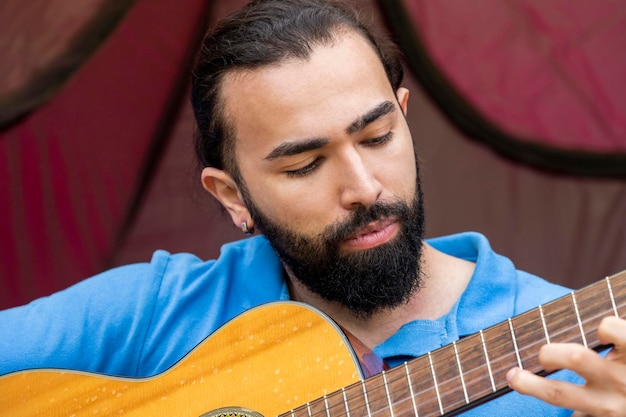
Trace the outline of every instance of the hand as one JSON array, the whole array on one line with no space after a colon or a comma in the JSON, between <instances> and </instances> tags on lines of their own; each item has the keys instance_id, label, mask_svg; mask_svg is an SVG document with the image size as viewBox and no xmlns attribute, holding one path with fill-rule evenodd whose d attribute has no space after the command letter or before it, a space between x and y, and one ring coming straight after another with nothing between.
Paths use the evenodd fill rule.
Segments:
<instances>
[{"instance_id":1,"label":"hand","mask_svg":"<svg viewBox=\"0 0 626 417\"><path fill-rule=\"evenodd\" d=\"M545 370L568 369L574 371L587 381L583 386L544 378L527 371L515 367L507 375L509 386L520 393L530 395L563 408L577 410L573 415L577 417L586 416L626 416L626 320L613 317L603 319L598 329L598 337L602 344L614 344L611 350L604 358L594 351L577 344L564 344L556 343L543 346L540 351L539 360Z\"/></svg>"}]
</instances>

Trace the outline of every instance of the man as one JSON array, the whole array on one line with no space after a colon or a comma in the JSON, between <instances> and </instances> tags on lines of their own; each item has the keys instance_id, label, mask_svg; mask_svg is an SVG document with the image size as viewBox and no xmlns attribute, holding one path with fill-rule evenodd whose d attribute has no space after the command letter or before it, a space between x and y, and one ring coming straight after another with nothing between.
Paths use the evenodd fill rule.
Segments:
<instances>
[{"instance_id":1,"label":"man","mask_svg":"<svg viewBox=\"0 0 626 417\"><path fill-rule=\"evenodd\" d=\"M219 260L203 262L190 255L156 252L151 263L114 269L58 294L0 314L0 373L35 367L69 368L127 376L149 376L167 369L215 329L246 309L271 301L293 299L313 305L333 318L340 326L393 367L564 294L568 291L515 269L508 260L492 252L485 237L471 233L424 241L422 197L416 153L405 118L409 92L401 86L402 69L394 49L371 35L353 14L317 0L269 0L255 2L220 24L204 41L193 75L193 104L198 126L197 152L203 167L201 178L204 187L221 202L234 223L249 235L255 229L264 234L225 246ZM541 362L546 369L569 368L587 380L584 386L571 384L582 380L571 372L558 372L559 379L547 379L513 368L507 377L512 388L535 398L512 393L472 410L472 415L571 415L570 408L591 415L626 415L626 359L621 355L626 338L626 324L618 318L604 321L599 331L602 342L616 344L606 359L579 345L550 344L541 351Z\"/></svg>"}]
</instances>

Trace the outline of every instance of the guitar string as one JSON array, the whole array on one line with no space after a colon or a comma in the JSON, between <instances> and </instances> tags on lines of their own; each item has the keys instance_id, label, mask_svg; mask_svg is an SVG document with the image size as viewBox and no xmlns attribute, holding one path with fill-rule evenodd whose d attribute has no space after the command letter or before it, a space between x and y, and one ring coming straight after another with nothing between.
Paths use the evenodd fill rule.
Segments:
<instances>
[{"instance_id":1,"label":"guitar string","mask_svg":"<svg viewBox=\"0 0 626 417\"><path fill-rule=\"evenodd\" d=\"M402 402L411 400L410 397L397 400L392 403L384 400L388 397L385 384L377 383L375 387L371 387L373 379L368 380L370 387L367 391L369 398L364 400L366 402L360 407L363 408L369 404L373 404L380 400L384 405L385 403L384 409L389 402L390 406L401 404ZM323 398L325 398L324 410L312 415L327 413L334 410L328 410L328 399L331 398L332 394ZM437 386L444 386L448 382L453 382L458 380L458 377L453 377L438 383ZM427 392L432 393L434 385L430 386L426 390L422 390L417 394L422 395ZM342 391L342 401L345 401L346 393L349 389L349 388ZM451 405L448 401L445 408L449 408ZM361 399L360 390L359 390L357 397ZM357 412L361 410L355 409L352 407L353 411ZM371 415L371 410L370 412L363 415ZM382 375L386 378L387 374L380 374ZM334 407L341 407L341 405L333 406ZM385 393L381 392L385 388ZM458 405L463 405L466 403L461 403ZM392 371L390 374L394 374ZM452 404L453 406L457 404Z\"/></svg>"},{"instance_id":2,"label":"guitar string","mask_svg":"<svg viewBox=\"0 0 626 417\"><path fill-rule=\"evenodd\" d=\"M537 348L533 350L528 347L534 347L545 344L544 342L537 340L525 346L525 349L536 352L525 358L526 362L537 358L539 349ZM583 322L587 324L597 322L603 317L607 316L606 312L600 312L590 317L586 317ZM472 392L472 396L478 396L478 398L491 393L491 390L485 389L484 391L478 392ZM458 381L459 377L453 377L442 382L438 385L443 385L448 382L454 382L459 385ZM462 397L457 402L458 406L455 406L455 408L466 405L466 403ZM569 327L569 330L578 330L578 323ZM417 396L433 390L432 387L415 395ZM535 328L532 321L526 324L526 326L532 326ZM511 366L507 366L499 371L508 370ZM620 308L625 306L624 302L619 304ZM565 331L555 333L556 336L565 332ZM449 408L452 404L448 403L445 408ZM524 329L525 325L518 329L520 330ZM402 399L401 401L412 400L410 399ZM470 372L479 370L475 368ZM561 313L564 309L560 309ZM465 372L466 376L469 372ZM459 393L457 396L461 397ZM577 338L578 334L574 337ZM508 356L511 356L510 352ZM422 369L427 367L424 366ZM566 340L568 341L572 338Z\"/></svg>"},{"instance_id":3,"label":"guitar string","mask_svg":"<svg viewBox=\"0 0 626 417\"><path fill-rule=\"evenodd\" d=\"M460 394L456 395L456 400L452 402L449 398L446 398L446 406L447 412L452 412L459 408L468 404ZM545 343L538 340L525 346L525 350L530 350L536 352L529 356L524 358L526 361L535 360L538 356L538 348L534 349L529 349L538 345L542 345ZM472 391L471 396L475 398L480 398L492 393L491 389L486 388L481 391ZM607 314L599 313L585 319L584 323L596 322ZM443 382L442 384L456 380L459 377L455 377ZM411 400L411 398L403 398L398 402L400 403ZM433 390L424 390L419 394L415 395L422 395ZM578 328L578 324L570 326L570 330ZM525 326L521 326L518 330L523 330ZM527 326L533 325L532 323L528 323ZM508 371L509 366L505 367ZM460 391L457 388L457 393ZM620 307L624 306L622 303Z\"/></svg>"},{"instance_id":4,"label":"guitar string","mask_svg":"<svg viewBox=\"0 0 626 417\"><path fill-rule=\"evenodd\" d=\"M453 403L446 397L446 408L453 410L466 405L468 403L465 398L460 396L458 388L457 391L457 400ZM526 351L535 346L534 352L537 352L529 356L524 358L527 361L531 361L536 359L538 355L538 347L536 346L546 344L542 341L537 340L525 346ZM600 312L584 319L584 323L588 324L596 322L603 317L606 316L605 312ZM479 398L491 393L490 389L486 388L479 392L475 391L471 393L473 397ZM444 385L448 382L454 382L458 385L459 376L440 382L439 386ZM396 402L398 404L408 401L413 401L412 397L403 398ZM433 389L430 388L414 395L422 395L427 392L432 393ZM531 326L535 327L531 321L525 325L518 328L518 331L523 329L527 326ZM571 330L578 330L578 323L568 328ZM558 336L565 332L558 332L553 335L559 340ZM469 372L464 372L466 376L476 368ZM510 366L506 366L506 370L508 370ZM573 337L578 338L579 334ZM620 308L625 305L620 304Z\"/></svg>"},{"instance_id":5,"label":"guitar string","mask_svg":"<svg viewBox=\"0 0 626 417\"><path fill-rule=\"evenodd\" d=\"M380 396L376 397L374 394L376 390L385 388L384 386L369 390L370 397L374 398L372 403L376 400L382 400L383 404L386 401ZM587 323L595 321L602 317L606 315L602 312L591 317L592 318L587 317L584 322ZM527 326L533 326L533 328L536 328L534 320L527 323L522 326L517 328L518 331L523 330ZM545 342L541 341L537 341L528 345L524 348L527 350L531 347L535 346L539 344L544 344ZM407 398L403 398L391 404L399 404L405 401L413 401L413 398L409 397ZM455 378L450 378L445 381L438 383L439 386L443 385L447 382L457 381L459 377L453 377ZM569 310L569 306L565 306L565 307L561 309L556 311L556 315L557 314L566 310ZM526 361L530 360L535 359L537 355L535 354L525 358ZM560 334L566 332L564 331L554 333L554 336L558 339ZM425 392L434 390L430 388L415 395L426 393ZM451 405L455 407L455 404L446 403L446 408L449 408ZM459 406L467 404L463 401L462 401L458 401ZM570 330L575 329L577 325L569 327ZM491 392L487 389L484 394L488 394ZM624 306L620 304L620 308ZM555 312L550 313L555 315ZM385 398L388 395L384 394ZM471 393L475 395L477 393ZM470 372L467 372L466 375ZM391 385L391 382L388 383ZM508 365L507 368L508 371Z\"/></svg>"},{"instance_id":6,"label":"guitar string","mask_svg":"<svg viewBox=\"0 0 626 417\"><path fill-rule=\"evenodd\" d=\"M539 347L546 342L535 338L531 343L524 344L523 352L527 353L529 351L534 353L524 357L525 362L530 362L534 360L538 357ZM561 340L562 335L574 329L573 335L562 341L575 341L582 336L578 332L579 329L578 322L568 327L560 328L561 330L552 333L554 340ZM583 318L583 322L588 328L590 323L595 323L599 322L601 318L607 316L606 312L600 312L594 311L594 313ZM517 332L523 333L524 330L532 326L533 330L536 328L536 324L533 320L515 328ZM496 356L490 359L490 363L497 363L499 359L513 355L510 351L503 356ZM506 371L511 367L507 365L503 368L495 371L495 373ZM417 368L415 372L424 371L425 365L421 368ZM442 384L459 378L455 377L442 382ZM568 308L563 308L557 311L557 314L566 310ZM470 371L465 373L466 375L470 372L480 370L475 368ZM619 307L624 307L625 303L620 303ZM457 346L463 346L463 342L459 342ZM511 344L508 340L505 344ZM513 363L510 360L504 362ZM486 339L488 344L490 339ZM470 350L474 347L470 345ZM496 349L491 348L492 351Z\"/></svg>"},{"instance_id":7,"label":"guitar string","mask_svg":"<svg viewBox=\"0 0 626 417\"><path fill-rule=\"evenodd\" d=\"M385 390L385 385L381 385L371 388L367 391L370 398L368 402L372 404L378 401L383 403L387 402L388 396ZM564 328L560 331L552 333L554 340L558 340L560 335L579 327L578 323ZM605 311L594 315L590 318L586 317L583 322L587 324L597 321L598 319L607 315ZM567 304L558 310L549 312L548 318L572 309L572 305ZM525 323L520 327L516 327L516 331L521 332L527 327L536 328L537 319ZM545 344L545 341L540 340L536 340L524 346L524 351L527 351L536 346ZM439 382L437 386L441 386L451 382L458 382L459 377L453 377ZM391 404L398 404L407 401L412 401L412 397L406 397L398 400ZM387 385L392 385L394 381L407 378L403 375L397 378L388 380ZM498 347L509 345L512 341L506 341L489 349L494 350ZM537 359L538 353L523 358L527 361ZM414 394L416 397L425 393L433 390L433 387ZM414 374L430 367L430 365L410 371ZM495 362L503 356L496 356L489 361ZM372 385L372 378L363 382ZM478 371L478 369L473 369L465 373L466 375L474 371ZM619 308L624 307L625 304L619 302ZM466 401L461 401L458 405L465 405ZM475 348L473 346L468 346L467 350ZM392 377L397 373L391 372L386 375L393 374ZM344 407L344 403L336 406L339 407ZM495 339L491 339L486 339L486 343ZM492 393L489 389L485 394ZM506 367L507 372L510 367L510 365ZM380 391L379 395L376 395L376 391ZM450 408L449 403L445 408ZM533 350L538 352L538 348ZM474 397L476 393L472 393Z\"/></svg>"},{"instance_id":8,"label":"guitar string","mask_svg":"<svg viewBox=\"0 0 626 417\"><path fill-rule=\"evenodd\" d=\"M454 402L446 401L446 412L452 412L468 404L458 393ZM583 323L597 322L601 318L607 316L603 312L598 314L594 314L592 317L584 319ZM482 391L476 392L472 392L472 397L480 398L491 393L490 389L485 389ZM538 356L538 349L534 349L534 353L526 358L526 361L536 359ZM544 343L539 341L535 341L527 345L526 349L539 345L543 345ZM411 398L401 398L398 405L399 405L403 402L411 400ZM570 330L574 329L578 327L578 322L576 325L570 326ZM433 390L424 390L420 393L421 395ZM447 380L448 382L459 378L455 377ZM624 306L624 304L620 304L620 308ZM456 389L457 393L460 390ZM532 323L528 323L530 326ZM523 325L520 329L523 329Z\"/></svg>"},{"instance_id":9,"label":"guitar string","mask_svg":"<svg viewBox=\"0 0 626 417\"><path fill-rule=\"evenodd\" d=\"M406 402L412 401L409 406L413 407L414 397L408 396L393 400L393 402L389 402L387 394L383 393L384 385L380 385L372 389L371 386L367 391L370 398L359 407L351 407L356 414L363 410L369 405L373 405L379 401L383 404L381 410L387 410L390 408L401 406ZM450 398L446 396L445 403L445 409L453 410L466 405L467 403L463 398L459 398L452 403ZM492 393L490 389L486 388L478 392L474 390L471 393L472 397L481 397ZM429 387L428 389L417 392L413 394L417 397L426 394L433 398L433 388ZM327 413L334 415L338 415L333 409L329 410L325 410L312 415L317 415ZM458 377L451 378L439 383L439 386L445 386L447 382L456 381ZM343 416L344 403L331 407L333 408L337 407ZM374 414L380 410L375 410L361 415L369 415ZM355 399L364 401L359 394ZM344 397L341 401L345 401Z\"/></svg>"},{"instance_id":10,"label":"guitar string","mask_svg":"<svg viewBox=\"0 0 626 417\"><path fill-rule=\"evenodd\" d=\"M557 316L561 313L567 310L571 310L571 306L567 303L559 309L555 311L549 312L548 318L551 318L553 316ZM525 329L526 326L533 326L535 329L537 320L533 320L526 322L522 322L521 327L519 322L517 323L518 327L516 327L518 332ZM375 398L376 396L374 395L376 391L387 387L379 384L374 389L370 388L369 393L370 397ZM603 312L599 314L595 314L592 318L585 318L585 323L595 321L601 316L607 315ZM543 344L546 342L537 340L525 346L525 350L529 350L529 347L533 347L539 344ZM559 340L559 335L572 329L575 326L566 327L563 331L558 331L553 334ZM609 285L609 289L611 301L613 303L615 302L613 296L608 279L606 284ZM530 359L535 359L537 355L535 353L530 356L525 358L526 362ZM451 381L458 380L458 377L454 377L449 379L445 382ZM363 388L366 381L361 381L359 385ZM502 346L505 344L510 344L510 341L507 340L500 345ZM494 338L488 338L486 342L493 342ZM370 387L372 384L373 378L368 380ZM494 362L496 358L497 359L502 357L500 356L490 360L490 362ZM328 413L329 411L326 402L325 412ZM341 391L344 396L344 403L345 401L345 392ZM368 415L371 415L371 412L368 408ZM536 349L532 352L538 352L538 349ZM472 346L468 346L468 349L473 347ZM449 404L446 404L446 405L448 409ZM408 399L413 400L413 397ZM407 399L402 399L401 402ZM388 399L388 394L385 394L387 397ZM432 387L428 390L431 391ZM620 302L620 308L622 305ZM494 350L493 346L491 349ZM392 376L396 375L394 373Z\"/></svg>"},{"instance_id":11,"label":"guitar string","mask_svg":"<svg viewBox=\"0 0 626 417\"><path fill-rule=\"evenodd\" d=\"M579 324L577 322L566 327L560 327L551 333L554 340L558 340L560 336L573 330L577 337L582 337L579 330ZM515 331L521 334L530 327L533 331L537 329L537 324L540 320L532 320L525 322L516 322L517 317L512 319L515 326ZM473 337L477 337L477 332L462 339L457 342L457 347L467 347L467 349L459 350L459 355L475 348L475 345L463 341ZM582 317L583 323L589 325L589 323L599 321L599 319L608 315L607 313L612 310L608 310L598 312L591 316ZM499 344L493 345L492 341L501 335L496 335L495 337L484 340L489 346L489 350L495 351L499 348L512 343L511 340L505 340ZM548 319L554 316L558 316L568 310L574 309L571 304L564 306L560 309L549 312ZM531 343L524 344L524 351L530 350L527 348L542 344L546 344L543 340L536 339ZM527 313L536 313L539 309L533 309ZM618 307L624 307L626 304L626 299L624 303L620 303ZM488 335L488 329L483 332L484 335ZM508 350L507 355L512 354ZM497 362L492 358L491 362ZM426 364L424 367L419 369L427 368ZM581 311L585 311L583 308ZM503 325L502 323L497 325Z\"/></svg>"},{"instance_id":12,"label":"guitar string","mask_svg":"<svg viewBox=\"0 0 626 417\"><path fill-rule=\"evenodd\" d=\"M601 317L607 315L603 312L599 312L601 313L597 314L590 318L585 318L584 322L587 323L597 321ZM548 317L561 313L572 308L567 302L562 308L556 311L552 311ZM531 320L516 329L518 332L522 330L527 326L533 326L533 329L537 327L535 325L538 320ZM376 390L386 389L385 385L378 387L374 389L370 389L368 392L371 397L375 397L374 396ZM529 350L529 347L533 347L539 344L546 344L542 341L537 340L532 343L525 346L525 349ZM577 326L571 326L561 331L554 333L554 335L558 340L558 336L563 333L570 330ZM454 377L440 383L439 385L445 384L446 382L457 381L459 377ZM524 359L527 361L530 359L535 359L538 354L534 354ZM372 379L365 381L361 381L360 384L362 385L369 382L370 385L372 385ZM616 303L610 290L611 303ZM387 392L385 392L385 399L389 399ZM420 368L417 368L413 373L419 372ZM427 391L423 391L417 394L422 394ZM624 306L621 302L619 308ZM487 339L487 341L493 341L493 337L492 339ZM404 379L404 377L400 377L395 379L397 380L401 378ZM405 401L408 399L402 399L401 402ZM389 373L395 375L394 371ZM393 382L391 381L387 383L389 385ZM413 400L409 396L408 400ZM375 398L375 400L379 400L381 398ZM469 346L468 348L473 348L473 346ZM507 341L506 344L511 343ZM430 387L429 391L433 389ZM538 349L534 350L538 352ZM345 394L343 394L343 395L345 399ZM327 412L329 410L324 410Z\"/></svg>"}]
</instances>

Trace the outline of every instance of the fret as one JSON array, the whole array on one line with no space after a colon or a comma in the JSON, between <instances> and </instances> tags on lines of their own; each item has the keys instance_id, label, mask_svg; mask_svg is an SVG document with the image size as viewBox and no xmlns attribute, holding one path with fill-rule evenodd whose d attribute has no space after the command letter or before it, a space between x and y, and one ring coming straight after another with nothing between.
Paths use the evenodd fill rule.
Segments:
<instances>
[{"instance_id":1,"label":"fret","mask_svg":"<svg viewBox=\"0 0 626 417\"><path fill-rule=\"evenodd\" d=\"M431 352L432 367L436 376L437 380L436 386L439 392L439 396L442 406L445 411L467 404L464 394L463 389L461 376L454 355L454 348L455 344L452 344Z\"/></svg>"},{"instance_id":2,"label":"fret","mask_svg":"<svg viewBox=\"0 0 626 417\"><path fill-rule=\"evenodd\" d=\"M297 407L290 410L289 412L282 415L280 415L286 417L288 413L290 417L306 416L305 415L306 411L306 407L303 405L298 407Z\"/></svg>"},{"instance_id":3,"label":"fret","mask_svg":"<svg viewBox=\"0 0 626 417\"><path fill-rule=\"evenodd\" d=\"M310 403L309 401L306 405L307 413L309 417L312 417L311 406L310 407Z\"/></svg>"},{"instance_id":4,"label":"fret","mask_svg":"<svg viewBox=\"0 0 626 417\"><path fill-rule=\"evenodd\" d=\"M514 365L518 363L514 345L512 339L508 321L505 321L484 331L485 342L488 349L492 373L496 389L499 389L507 386L506 374Z\"/></svg>"},{"instance_id":5,"label":"fret","mask_svg":"<svg viewBox=\"0 0 626 417\"><path fill-rule=\"evenodd\" d=\"M324 404L326 413L326 417L337 416L341 414L346 407L345 394L344 396L345 391L337 391L324 396Z\"/></svg>"},{"instance_id":6,"label":"fret","mask_svg":"<svg viewBox=\"0 0 626 417\"><path fill-rule=\"evenodd\" d=\"M293 411L294 415L297 417L309 417L312 415L308 412L311 411L305 406L307 405L303 405L303 406L295 408Z\"/></svg>"},{"instance_id":7,"label":"fret","mask_svg":"<svg viewBox=\"0 0 626 417\"><path fill-rule=\"evenodd\" d=\"M347 396L345 388L342 388L342 395L345 408L346 414L347 417L351 417Z\"/></svg>"},{"instance_id":8,"label":"fret","mask_svg":"<svg viewBox=\"0 0 626 417\"><path fill-rule=\"evenodd\" d=\"M362 382L361 385L362 387L364 400L367 412L367 416L371 417L372 415L370 407L368 395L366 387L364 382Z\"/></svg>"},{"instance_id":9,"label":"fret","mask_svg":"<svg viewBox=\"0 0 626 417\"><path fill-rule=\"evenodd\" d=\"M575 312L571 297L566 296L546 304L543 307L547 327L550 337L551 343L578 343L582 344L582 340L579 329L575 324Z\"/></svg>"},{"instance_id":10,"label":"fret","mask_svg":"<svg viewBox=\"0 0 626 417\"><path fill-rule=\"evenodd\" d=\"M328 413L328 407L326 401L326 396L310 402L307 405L307 412L309 417L316 416L320 416Z\"/></svg>"},{"instance_id":11,"label":"fret","mask_svg":"<svg viewBox=\"0 0 626 417\"><path fill-rule=\"evenodd\" d=\"M394 417L393 404L390 394L387 379L387 373L383 370L382 374L387 401L389 405L389 407L390 417Z\"/></svg>"},{"instance_id":12,"label":"fret","mask_svg":"<svg viewBox=\"0 0 626 417\"><path fill-rule=\"evenodd\" d=\"M342 391L335 391L335 392L325 395L319 399L311 402L307 404L308 416L318 416L325 415L326 417L330 417L338 414L336 410L342 410L345 406L344 395L342 395Z\"/></svg>"},{"instance_id":13,"label":"fret","mask_svg":"<svg viewBox=\"0 0 626 417\"><path fill-rule=\"evenodd\" d=\"M403 369L399 367L385 372L389 386L389 402L394 405L390 409L390 416L394 415L398 416L411 415L415 415L416 404L413 395L413 388L410 383L410 376L407 380L407 368ZM409 381L408 388L410 389L407 389L407 381Z\"/></svg>"},{"instance_id":14,"label":"fret","mask_svg":"<svg viewBox=\"0 0 626 417\"><path fill-rule=\"evenodd\" d=\"M459 374L466 403L470 403L469 398L467 393L467 389L464 378L463 371L459 355L457 346L456 341L453 341L453 346L456 360Z\"/></svg>"},{"instance_id":15,"label":"fret","mask_svg":"<svg viewBox=\"0 0 626 417\"><path fill-rule=\"evenodd\" d=\"M613 310L614 316L619 317L615 301L610 280L610 277L607 276L604 281L605 281L607 288L609 292L611 302Z\"/></svg>"},{"instance_id":16,"label":"fret","mask_svg":"<svg viewBox=\"0 0 626 417\"><path fill-rule=\"evenodd\" d=\"M428 352L428 358L432 376L433 377L435 392L436 392L437 400L441 414L444 414L444 411L442 403L436 376L431 354L432 353Z\"/></svg>"},{"instance_id":17,"label":"fret","mask_svg":"<svg viewBox=\"0 0 626 417\"><path fill-rule=\"evenodd\" d=\"M365 381L362 381L346 387L342 396L344 401L345 407L351 415L360 416L371 415L371 411L368 406L367 401L367 392L364 385Z\"/></svg>"},{"instance_id":18,"label":"fret","mask_svg":"<svg viewBox=\"0 0 626 417\"><path fill-rule=\"evenodd\" d=\"M523 366L523 368L532 372L539 372L542 368L538 356L539 348L545 344L545 340L546 328L538 324L541 320L541 313L539 309L533 309L510 320L514 330L514 343L517 347L516 361L519 355L519 360L517 363L518 367L520 361ZM512 367L515 363L511 363Z\"/></svg>"},{"instance_id":19,"label":"fret","mask_svg":"<svg viewBox=\"0 0 626 417\"><path fill-rule=\"evenodd\" d=\"M590 347L596 346L599 342L598 340L597 329L602 319L614 312L613 303L609 289L606 285L606 281L602 281L585 288L575 294L574 298L576 314L579 321L579 330L583 335L583 343Z\"/></svg>"},{"instance_id":20,"label":"fret","mask_svg":"<svg viewBox=\"0 0 626 417\"><path fill-rule=\"evenodd\" d=\"M416 404L414 396L414 392L408 372L409 370L405 363L404 370L400 367L389 370L383 372L383 377L386 382L386 392L390 410L390 417L394 416L415 415Z\"/></svg>"},{"instance_id":21,"label":"fret","mask_svg":"<svg viewBox=\"0 0 626 417\"><path fill-rule=\"evenodd\" d=\"M431 366L431 360L427 354L423 356L411 361L407 365L409 371L409 375L408 379L415 397L414 401L418 409L421 416L441 415L441 407L437 393L438 388L433 375L433 369Z\"/></svg>"},{"instance_id":22,"label":"fret","mask_svg":"<svg viewBox=\"0 0 626 417\"><path fill-rule=\"evenodd\" d=\"M617 314L620 317L624 317L624 313L626 308L626 279L618 279L624 277L623 272L621 277L614 276L608 277L610 282L616 308Z\"/></svg>"},{"instance_id":23,"label":"fret","mask_svg":"<svg viewBox=\"0 0 626 417\"><path fill-rule=\"evenodd\" d=\"M459 371L463 388L463 393L466 404L479 399L494 392L493 386L490 382L491 378L489 371L489 364L484 355L484 348L479 333L466 337L456 342L453 346L456 346L456 354L461 364Z\"/></svg>"},{"instance_id":24,"label":"fret","mask_svg":"<svg viewBox=\"0 0 626 417\"><path fill-rule=\"evenodd\" d=\"M386 416L393 417L390 413L392 411L389 406L392 401L390 402L388 394L391 395L389 391L386 389L385 384L386 373L383 372L372 377L367 380L363 387L368 415L375 415L378 417L384 417Z\"/></svg>"},{"instance_id":25,"label":"fret","mask_svg":"<svg viewBox=\"0 0 626 417\"><path fill-rule=\"evenodd\" d=\"M412 385L409 369L408 364L406 361L404 364L404 368L407 382L409 389L410 396L413 410L413 413L415 417L419 417L419 415L415 398L415 394L413 388L413 383Z\"/></svg>"},{"instance_id":26,"label":"fret","mask_svg":"<svg viewBox=\"0 0 626 417\"><path fill-rule=\"evenodd\" d=\"M481 342L483 348L485 360L487 365L490 380L493 392L497 391L495 384L493 375L489 358L487 347L485 342L484 335L482 330L479 331Z\"/></svg>"},{"instance_id":27,"label":"fret","mask_svg":"<svg viewBox=\"0 0 626 417\"><path fill-rule=\"evenodd\" d=\"M326 415L327 417L331 417L330 414L329 406L328 402L328 398L325 394L323 398L324 402L324 406L326 411Z\"/></svg>"},{"instance_id":28,"label":"fret","mask_svg":"<svg viewBox=\"0 0 626 417\"><path fill-rule=\"evenodd\" d=\"M586 348L588 347L586 338L582 323L578 306L574 292L571 292L572 303L573 303L577 321L583 342L584 347Z\"/></svg>"},{"instance_id":29,"label":"fret","mask_svg":"<svg viewBox=\"0 0 626 417\"><path fill-rule=\"evenodd\" d=\"M544 317L543 309L542 305L539 305L538 310L540 314L542 326L543 328L546 341L547 344L550 344L550 339L545 320L545 315Z\"/></svg>"},{"instance_id":30,"label":"fret","mask_svg":"<svg viewBox=\"0 0 626 417\"><path fill-rule=\"evenodd\" d=\"M522 362L520 356L519 349L517 343L513 326L511 318L508 319L509 329L511 334L511 338L514 346L515 354L519 368L523 368Z\"/></svg>"}]
</instances>

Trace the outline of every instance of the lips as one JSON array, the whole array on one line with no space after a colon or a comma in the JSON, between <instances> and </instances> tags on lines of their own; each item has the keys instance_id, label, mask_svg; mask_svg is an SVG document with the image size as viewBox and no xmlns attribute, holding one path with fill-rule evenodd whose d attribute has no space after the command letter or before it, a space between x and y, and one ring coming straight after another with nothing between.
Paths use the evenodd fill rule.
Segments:
<instances>
[{"instance_id":1,"label":"lips","mask_svg":"<svg viewBox=\"0 0 626 417\"><path fill-rule=\"evenodd\" d=\"M393 218L389 218L373 222L358 230L344 240L345 246L356 249L365 249L377 246L387 242L394 236L398 228L397 219Z\"/></svg>"},{"instance_id":2,"label":"lips","mask_svg":"<svg viewBox=\"0 0 626 417\"><path fill-rule=\"evenodd\" d=\"M373 233L377 232L385 228L395 221L395 220L390 219L378 220L380 221L373 222L360 229L355 233L348 237L347 239L354 239Z\"/></svg>"}]
</instances>

